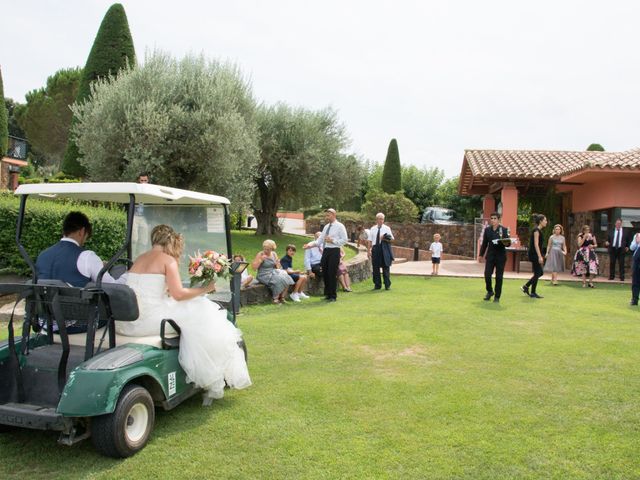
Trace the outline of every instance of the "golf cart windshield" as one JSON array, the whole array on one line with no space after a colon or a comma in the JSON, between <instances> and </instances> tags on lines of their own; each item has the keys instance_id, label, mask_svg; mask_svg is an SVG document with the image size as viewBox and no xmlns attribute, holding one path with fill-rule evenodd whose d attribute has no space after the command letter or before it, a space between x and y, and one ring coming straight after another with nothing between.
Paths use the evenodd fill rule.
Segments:
<instances>
[{"instance_id":1,"label":"golf cart windshield","mask_svg":"<svg viewBox=\"0 0 640 480\"><path fill-rule=\"evenodd\" d=\"M189 256L194 256L199 251L213 250L220 253L227 254L227 242L225 226L225 210L223 205L149 205L138 203L136 205L133 226L131 246L133 259L151 248L150 237L151 232L156 225L165 224L184 235L185 241L185 248L179 263L181 276L185 286L189 286L190 278L188 272ZM215 298L229 294L229 282L217 282Z\"/></svg>"}]
</instances>

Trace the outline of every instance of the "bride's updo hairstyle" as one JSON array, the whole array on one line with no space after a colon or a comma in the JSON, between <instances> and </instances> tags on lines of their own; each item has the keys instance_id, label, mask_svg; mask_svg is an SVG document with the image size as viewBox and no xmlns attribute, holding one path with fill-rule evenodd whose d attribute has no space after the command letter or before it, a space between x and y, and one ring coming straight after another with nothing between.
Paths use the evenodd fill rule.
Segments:
<instances>
[{"instance_id":1,"label":"bride's updo hairstyle","mask_svg":"<svg viewBox=\"0 0 640 480\"><path fill-rule=\"evenodd\" d=\"M158 245L163 247L163 252L177 259L180 257L184 249L184 239L183 235L177 232L171 227L165 224L161 224L154 227L151 233L151 240L152 246Z\"/></svg>"}]
</instances>

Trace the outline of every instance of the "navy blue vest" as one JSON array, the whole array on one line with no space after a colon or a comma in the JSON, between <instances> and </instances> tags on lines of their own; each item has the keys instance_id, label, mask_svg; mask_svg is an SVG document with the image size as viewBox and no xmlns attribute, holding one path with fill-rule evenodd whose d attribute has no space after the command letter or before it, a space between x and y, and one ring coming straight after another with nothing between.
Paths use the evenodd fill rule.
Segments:
<instances>
[{"instance_id":1,"label":"navy blue vest","mask_svg":"<svg viewBox=\"0 0 640 480\"><path fill-rule=\"evenodd\" d=\"M91 279L83 275L78 271L77 264L77 260L84 249L72 242L66 241L61 241L56 244L41 252L36 261L36 266L38 279L48 280L61 280L75 287L84 287Z\"/></svg>"}]
</instances>

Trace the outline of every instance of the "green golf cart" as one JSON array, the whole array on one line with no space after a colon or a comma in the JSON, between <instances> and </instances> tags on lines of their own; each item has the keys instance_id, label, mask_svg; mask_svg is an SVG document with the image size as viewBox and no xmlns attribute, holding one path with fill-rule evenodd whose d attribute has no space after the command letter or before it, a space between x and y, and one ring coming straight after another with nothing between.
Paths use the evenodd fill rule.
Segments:
<instances>
[{"instance_id":1,"label":"green golf cart","mask_svg":"<svg viewBox=\"0 0 640 480\"><path fill-rule=\"evenodd\" d=\"M25 314L22 318L12 316L8 326L8 340L0 343L0 432L18 428L60 431L59 443L71 445L90 437L96 449L104 455L115 457L127 457L144 448L153 430L156 406L169 411L200 391L188 381L178 361L180 328L172 319L163 319L154 337L129 337L116 334L115 321L128 322L138 319L138 307L135 293L126 285L101 282L106 271L116 278L124 273L136 255L150 248L149 235L155 225L165 223L186 234L185 253L211 249L231 255L229 201L222 197L150 184L120 183L58 184L23 185L16 190L20 203L16 231L16 240L19 251L33 272L33 279L23 284L0 284L0 294L13 294L24 303ZM61 281L38 279L34 262L20 241L30 196L50 200L69 199L121 203L125 207L127 227L124 244L105 264L96 281L83 288L72 287ZM234 279L230 282L218 282L216 293L208 298L228 308L228 319L234 323L238 306L239 274L247 264L233 263ZM187 262L183 261L183 281L188 283ZM68 330L86 330L86 333L72 334ZM238 345L247 354L244 341ZM19 334L18 323L23 323Z\"/></svg>"}]
</instances>

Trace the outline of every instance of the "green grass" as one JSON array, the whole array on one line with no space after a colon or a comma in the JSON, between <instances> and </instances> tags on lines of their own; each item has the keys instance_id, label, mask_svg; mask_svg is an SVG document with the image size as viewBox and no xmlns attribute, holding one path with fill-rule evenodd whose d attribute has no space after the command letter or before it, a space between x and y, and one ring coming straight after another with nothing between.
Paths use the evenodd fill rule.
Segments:
<instances>
[{"instance_id":1,"label":"green grass","mask_svg":"<svg viewBox=\"0 0 640 480\"><path fill-rule=\"evenodd\" d=\"M532 301L517 290L522 282L506 281L501 304L483 302L483 280L469 279L395 277L392 291L370 291L371 283L356 284L354 294L340 294L338 303L328 305L316 298L299 305L248 307L238 320L249 346L249 365L254 385L246 391L231 391L209 408L202 408L196 398L170 412L158 412L155 432L149 445L135 457L120 461L99 457L88 441L71 448L55 445L56 434L24 431L0 435L0 451L5 459L0 468L0 478L227 478L231 479L438 478L494 479L499 478L640 478L638 443L640 419L640 310L628 306L629 288L605 284L593 290L566 283L551 289L545 281L538 291L546 298Z\"/></svg>"}]
</instances>

